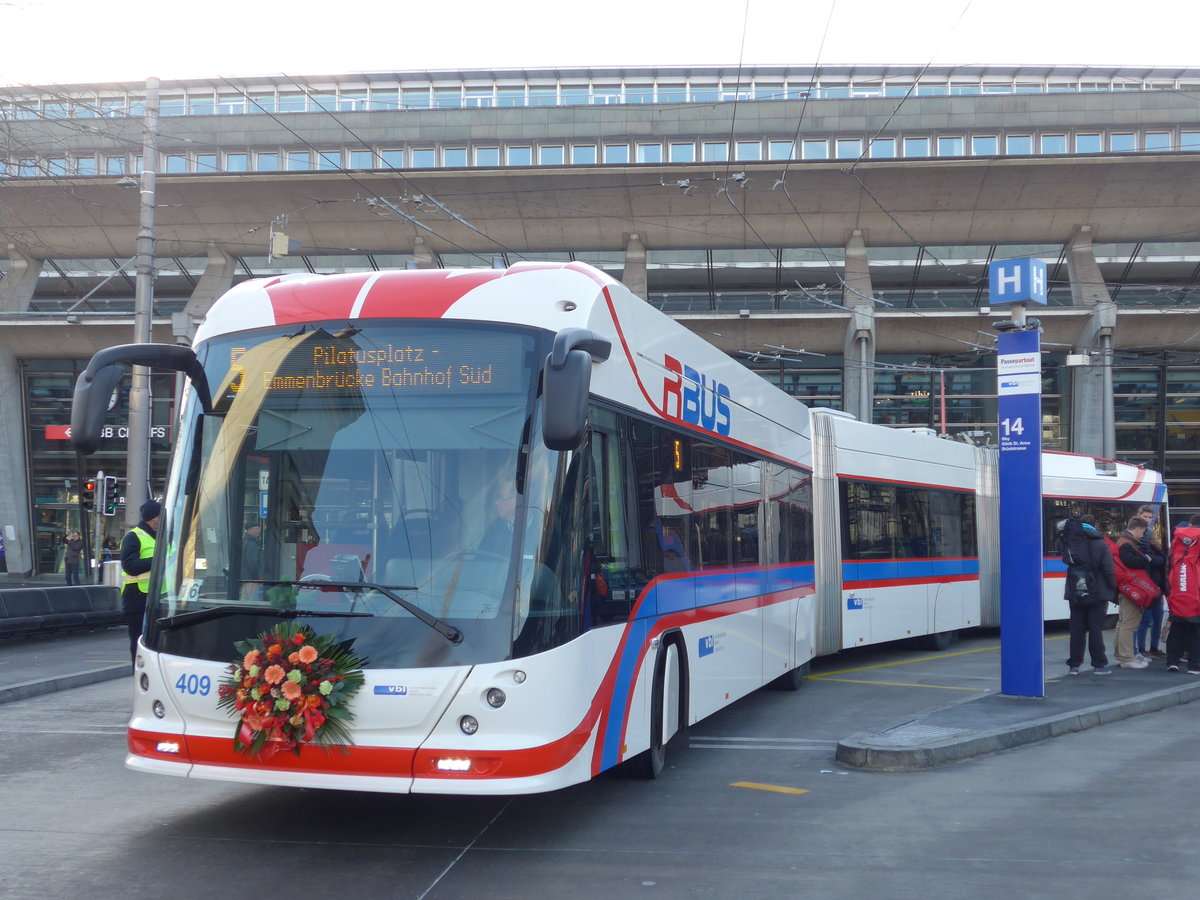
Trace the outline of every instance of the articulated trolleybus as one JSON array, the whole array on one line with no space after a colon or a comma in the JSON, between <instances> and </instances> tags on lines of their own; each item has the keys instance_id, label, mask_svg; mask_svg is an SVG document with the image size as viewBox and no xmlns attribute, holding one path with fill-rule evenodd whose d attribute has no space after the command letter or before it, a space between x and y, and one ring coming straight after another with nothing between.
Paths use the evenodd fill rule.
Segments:
<instances>
[{"instance_id":1,"label":"articulated trolleybus","mask_svg":"<svg viewBox=\"0 0 1200 900\"><path fill-rule=\"evenodd\" d=\"M675 733L767 683L795 689L814 655L915 635L941 642L961 629L998 622L995 458L989 450L811 411L587 265L531 263L502 270L424 270L286 277L241 283L213 305L190 347L132 344L98 352L77 385L72 425L77 448L93 450L114 387L130 364L168 368L187 374L135 677L127 766L142 772L267 784L393 792L512 794L558 789L620 765L649 778L662 771L665 746ZM235 719L218 704L218 684L231 673L236 645L293 619L366 661L344 749L301 744L298 752L251 755L234 750ZM1154 474L1083 457L1047 456L1047 496L1060 513L1093 502L1119 515L1164 495ZM1061 593L1061 567L1048 573L1048 598Z\"/></svg>"}]
</instances>

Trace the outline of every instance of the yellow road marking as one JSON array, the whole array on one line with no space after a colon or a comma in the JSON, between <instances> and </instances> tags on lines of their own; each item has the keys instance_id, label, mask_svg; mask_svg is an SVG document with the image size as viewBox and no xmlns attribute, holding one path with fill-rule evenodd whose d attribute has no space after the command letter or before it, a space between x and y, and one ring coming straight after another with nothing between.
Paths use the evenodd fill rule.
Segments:
<instances>
[{"instance_id":1,"label":"yellow road marking","mask_svg":"<svg viewBox=\"0 0 1200 900\"><path fill-rule=\"evenodd\" d=\"M928 661L934 661L964 655L995 651L1000 650L1000 645L985 647L939 654L910 659L839 670L806 676L814 680L825 679L833 680L828 676L847 674L875 669L899 666ZM1054 641L1067 639L1069 635L1047 637L1044 639Z\"/></svg>"},{"instance_id":2,"label":"yellow road marking","mask_svg":"<svg viewBox=\"0 0 1200 900\"><path fill-rule=\"evenodd\" d=\"M891 682L860 679L853 679L819 676L807 676L812 680L867 684L883 686L898 686L924 688L966 691L986 692L987 688L981 688L927 684Z\"/></svg>"},{"instance_id":3,"label":"yellow road marking","mask_svg":"<svg viewBox=\"0 0 1200 900\"><path fill-rule=\"evenodd\" d=\"M750 782L734 782L729 786L795 795L808 793L809 791L804 789Z\"/></svg>"}]
</instances>

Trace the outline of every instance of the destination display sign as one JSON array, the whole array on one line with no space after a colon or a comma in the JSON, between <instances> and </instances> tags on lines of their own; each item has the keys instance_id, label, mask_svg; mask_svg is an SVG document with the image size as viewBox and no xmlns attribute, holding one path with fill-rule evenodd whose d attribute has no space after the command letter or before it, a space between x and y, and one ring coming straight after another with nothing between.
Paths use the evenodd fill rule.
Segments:
<instances>
[{"instance_id":1,"label":"destination display sign","mask_svg":"<svg viewBox=\"0 0 1200 900\"><path fill-rule=\"evenodd\" d=\"M257 389L267 393L314 393L414 394L512 392L525 389L528 377L521 363L524 358L524 341L517 337L485 340L455 330L418 341L383 341L364 348L346 340L316 337L282 355L257 353L242 346L230 348L231 369L241 374L239 389Z\"/></svg>"}]
</instances>

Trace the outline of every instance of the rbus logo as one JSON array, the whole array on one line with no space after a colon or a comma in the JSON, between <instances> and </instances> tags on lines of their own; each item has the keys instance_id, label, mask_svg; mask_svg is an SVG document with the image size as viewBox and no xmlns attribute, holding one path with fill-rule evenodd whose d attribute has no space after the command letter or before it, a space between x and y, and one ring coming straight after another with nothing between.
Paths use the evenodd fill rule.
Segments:
<instances>
[{"instance_id":1,"label":"rbus logo","mask_svg":"<svg viewBox=\"0 0 1200 900\"><path fill-rule=\"evenodd\" d=\"M664 355L664 366L674 377L664 377L663 394L663 413L665 417L692 424L724 436L729 435L731 420L730 409L727 400L731 397L727 386L681 363L670 355Z\"/></svg>"}]
</instances>

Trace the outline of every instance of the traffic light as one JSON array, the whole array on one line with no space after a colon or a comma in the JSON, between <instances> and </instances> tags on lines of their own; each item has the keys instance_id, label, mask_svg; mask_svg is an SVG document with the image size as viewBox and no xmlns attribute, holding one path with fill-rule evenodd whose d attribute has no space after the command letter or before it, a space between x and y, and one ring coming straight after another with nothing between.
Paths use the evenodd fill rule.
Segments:
<instances>
[{"instance_id":1,"label":"traffic light","mask_svg":"<svg viewBox=\"0 0 1200 900\"><path fill-rule=\"evenodd\" d=\"M103 515L110 517L116 515L119 500L118 493L118 480L116 476L105 476L103 480L102 499L103 497L102 507Z\"/></svg>"},{"instance_id":2,"label":"traffic light","mask_svg":"<svg viewBox=\"0 0 1200 900\"><path fill-rule=\"evenodd\" d=\"M83 489L81 493L81 504L85 510L93 510L95 507L95 495L97 484L95 480L88 480L83 483Z\"/></svg>"}]
</instances>

